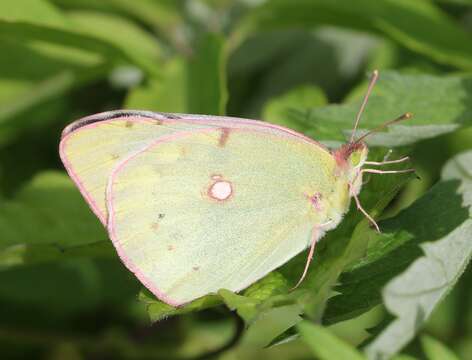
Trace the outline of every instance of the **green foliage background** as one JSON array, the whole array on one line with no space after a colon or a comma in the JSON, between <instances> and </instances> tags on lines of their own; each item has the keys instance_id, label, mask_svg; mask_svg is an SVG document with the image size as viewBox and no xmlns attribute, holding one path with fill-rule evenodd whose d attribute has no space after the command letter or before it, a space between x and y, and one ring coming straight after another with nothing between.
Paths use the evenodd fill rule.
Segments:
<instances>
[{"instance_id":1,"label":"green foliage background","mask_svg":"<svg viewBox=\"0 0 472 360\"><path fill-rule=\"evenodd\" d=\"M468 0L135 0L1 0L0 9L0 356L5 359L260 359L448 359L472 359L472 268L467 266L472 254L472 1ZM306 254L302 254L239 294L224 290L177 309L157 301L120 263L106 234L65 173L58 158L57 148L62 128L74 119L102 111L122 108L191 113L222 114L261 119L291 127L331 146L337 146L347 138L367 83L367 74L377 67L381 75L362 120L361 132L410 110L415 117L371 138L371 159L381 159L392 149L392 158L409 154L421 180L411 176L370 176L360 198L366 208L379 219L383 234L376 234L353 207L340 226L321 241L306 281L296 291L288 292L302 271Z\"/></svg>"}]
</instances>

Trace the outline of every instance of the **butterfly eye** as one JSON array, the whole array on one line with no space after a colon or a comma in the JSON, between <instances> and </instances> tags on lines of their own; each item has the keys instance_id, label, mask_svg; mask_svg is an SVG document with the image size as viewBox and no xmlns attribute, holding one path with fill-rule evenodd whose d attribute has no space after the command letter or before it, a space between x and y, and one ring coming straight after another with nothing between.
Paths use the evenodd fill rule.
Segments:
<instances>
[{"instance_id":1,"label":"butterfly eye","mask_svg":"<svg viewBox=\"0 0 472 360\"><path fill-rule=\"evenodd\" d=\"M352 153L350 157L350 161L352 165L352 166L356 167L355 166L359 165L359 164L361 160L361 153L360 151L356 151Z\"/></svg>"}]
</instances>

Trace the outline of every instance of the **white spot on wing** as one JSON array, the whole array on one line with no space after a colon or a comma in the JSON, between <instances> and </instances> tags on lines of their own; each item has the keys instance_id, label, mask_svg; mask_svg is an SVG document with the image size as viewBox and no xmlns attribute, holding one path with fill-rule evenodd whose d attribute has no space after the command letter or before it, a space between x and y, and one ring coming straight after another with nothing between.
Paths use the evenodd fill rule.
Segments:
<instances>
[{"instance_id":1,"label":"white spot on wing","mask_svg":"<svg viewBox=\"0 0 472 360\"><path fill-rule=\"evenodd\" d=\"M230 183L226 181L217 181L211 186L210 190L210 194L214 199L222 201L227 199L231 196L232 192L232 188L231 183Z\"/></svg>"}]
</instances>

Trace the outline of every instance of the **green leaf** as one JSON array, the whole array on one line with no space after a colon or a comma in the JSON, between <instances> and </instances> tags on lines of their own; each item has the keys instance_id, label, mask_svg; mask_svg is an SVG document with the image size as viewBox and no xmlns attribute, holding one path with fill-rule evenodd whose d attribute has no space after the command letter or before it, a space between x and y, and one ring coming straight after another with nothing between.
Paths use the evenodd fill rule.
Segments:
<instances>
[{"instance_id":1,"label":"green leaf","mask_svg":"<svg viewBox=\"0 0 472 360\"><path fill-rule=\"evenodd\" d=\"M379 0L374 2L367 0L360 0L353 2L326 0L303 0L295 2L288 0L276 0L265 3L244 20L236 37L240 38L255 30L270 30L295 27L303 27L310 28L325 24L333 25L384 34L404 46L414 51L427 55L436 61L466 69L472 69L472 43L470 35L454 22L431 2L427 1L393 0ZM440 32L442 36L438 36L430 29L435 29Z\"/></svg>"},{"instance_id":2,"label":"green leaf","mask_svg":"<svg viewBox=\"0 0 472 360\"><path fill-rule=\"evenodd\" d=\"M274 306L272 299L284 293L288 289L286 279L279 273L274 271L259 281L255 283L245 290L242 295L235 294L230 291L223 289L219 291L219 294L229 309L236 310L239 316L249 325L264 311Z\"/></svg>"},{"instance_id":3,"label":"green leaf","mask_svg":"<svg viewBox=\"0 0 472 360\"><path fill-rule=\"evenodd\" d=\"M0 101L2 112L5 112L4 108L8 106L13 102L20 99L28 90L42 82L64 73L70 73L72 77L83 78L88 76L87 74L102 63L100 57L87 56L87 53L79 51L68 51L60 47L42 44L23 44L8 40L0 39L0 45L3 51L0 61ZM23 101L31 101L29 94ZM41 93L35 96L48 97ZM12 68L10 64L16 64Z\"/></svg>"},{"instance_id":4,"label":"green leaf","mask_svg":"<svg viewBox=\"0 0 472 360\"><path fill-rule=\"evenodd\" d=\"M111 64L134 63L146 72L154 73L154 80L160 71L158 65L160 54L157 41L145 31L133 24L117 16L81 12L71 13L70 18L46 2L22 0L17 2L6 0L0 6L7 6L9 11L0 12L0 43L2 50L0 77L0 144L12 141L18 133L36 126L45 126L54 121L54 117L42 123L34 122L28 113L48 101L59 98L72 90L106 77L112 69Z\"/></svg>"},{"instance_id":5,"label":"green leaf","mask_svg":"<svg viewBox=\"0 0 472 360\"><path fill-rule=\"evenodd\" d=\"M24 129L32 128L32 125L46 125L53 121L40 123L34 118L20 118L28 111L52 99L64 94L72 89L106 75L106 70L103 66L103 61L100 56L81 49L43 42L15 41L15 36L9 37L0 32L0 45L2 49L2 55L0 59L0 143L2 144L13 139L13 135ZM61 18L61 14L44 2L40 1L29 4L29 2L19 1L17 5L9 7L9 11L2 12L0 18L5 15L13 24L18 19L35 21L36 17L52 26L58 22L58 20L47 20ZM0 6L4 6L9 1L5 1ZM29 11L24 11L24 6ZM63 23L67 22L62 17ZM30 9L27 5L31 5Z\"/></svg>"},{"instance_id":6,"label":"green leaf","mask_svg":"<svg viewBox=\"0 0 472 360\"><path fill-rule=\"evenodd\" d=\"M242 344L244 346L248 345L253 347L264 348L269 346L273 346L273 340L276 339L281 334L290 329L302 320L301 316L302 310L299 305L295 304L291 305L283 305L271 308L261 311L258 317L250 325L245 334Z\"/></svg>"},{"instance_id":7,"label":"green leaf","mask_svg":"<svg viewBox=\"0 0 472 360\"><path fill-rule=\"evenodd\" d=\"M36 177L11 200L4 200L0 205L0 232L2 236L0 240L0 268L55 260L70 256L97 256L101 255L116 256L111 250L111 245L103 228L82 199L78 191L64 174L56 172L44 172Z\"/></svg>"},{"instance_id":8,"label":"green leaf","mask_svg":"<svg viewBox=\"0 0 472 360\"><path fill-rule=\"evenodd\" d=\"M179 315L201 310L221 304L221 300L216 296L210 295L195 300L183 306L177 308L160 301L156 299L156 297L146 289L142 289L139 294L138 299L145 304L147 312L152 322L161 320L171 316Z\"/></svg>"},{"instance_id":9,"label":"green leaf","mask_svg":"<svg viewBox=\"0 0 472 360\"><path fill-rule=\"evenodd\" d=\"M68 13L68 17L75 26L83 33L103 40L123 50L130 58L141 57L145 57L156 62L155 66L157 67L159 58L161 55L158 40L149 33L144 30L125 18L108 14L103 14L98 12L86 11L74 11Z\"/></svg>"},{"instance_id":10,"label":"green leaf","mask_svg":"<svg viewBox=\"0 0 472 360\"><path fill-rule=\"evenodd\" d=\"M221 289L218 293L229 309L237 311L238 315L248 324L255 318L258 313L257 308L261 301L255 300L242 295L238 295L230 291L225 289Z\"/></svg>"},{"instance_id":11,"label":"green leaf","mask_svg":"<svg viewBox=\"0 0 472 360\"><path fill-rule=\"evenodd\" d=\"M78 9L94 10L108 13L115 12L127 18L135 18L149 26L158 28L160 32L172 37L177 26L181 25L183 21L181 12L182 2L171 0L141 0L138 2L131 2L127 0L103 0L99 1L91 0L52 0L50 1L58 6L67 8Z\"/></svg>"},{"instance_id":12,"label":"green leaf","mask_svg":"<svg viewBox=\"0 0 472 360\"><path fill-rule=\"evenodd\" d=\"M172 35L171 31L174 31L177 26L183 23L182 10L183 5L181 1L169 0L140 0L142 1L132 3L126 0L108 0L107 2L112 6L122 11L135 16L144 22L159 29L162 33L168 33L171 37Z\"/></svg>"},{"instance_id":13,"label":"green leaf","mask_svg":"<svg viewBox=\"0 0 472 360\"><path fill-rule=\"evenodd\" d=\"M427 356L428 360L459 360L459 358L449 349L437 340L429 336L425 335L421 337L422 346Z\"/></svg>"},{"instance_id":14,"label":"green leaf","mask_svg":"<svg viewBox=\"0 0 472 360\"><path fill-rule=\"evenodd\" d=\"M462 197L456 193L459 185L457 181L440 182L432 188L411 206L393 218L380 222L383 234L373 236L367 255L351 268L352 269L341 276L341 285L334 289L342 294L329 300L324 320L328 324L349 319L359 315L382 303L381 290L388 281L405 270L416 259L421 255L421 250L418 245L425 242L443 238L452 232L468 219L468 211L462 207ZM430 227L430 223L441 224L437 227Z\"/></svg>"},{"instance_id":15,"label":"green leaf","mask_svg":"<svg viewBox=\"0 0 472 360\"><path fill-rule=\"evenodd\" d=\"M62 14L56 9L52 8L50 4L42 1L35 4L35 0L4 0L0 6L4 6L5 10L0 12L0 38L25 42L44 42L68 47L101 55L105 59L110 62L128 61L140 67L146 72L157 76L159 72L154 61L146 57L142 57L140 52L134 53L116 41L110 41L109 36L104 40L103 33L88 32L84 26L74 25L73 21ZM24 11L31 6L34 11ZM106 22L110 27L110 19ZM62 20L49 20L58 18ZM117 26L115 21L112 26Z\"/></svg>"},{"instance_id":16,"label":"green leaf","mask_svg":"<svg viewBox=\"0 0 472 360\"><path fill-rule=\"evenodd\" d=\"M299 121L299 117L305 116L310 117L310 113L311 108L324 105L328 102L322 90L317 87L307 85L298 87L267 102L264 108L262 118L266 121L288 127L295 130L303 132L307 130L305 123Z\"/></svg>"},{"instance_id":17,"label":"green leaf","mask_svg":"<svg viewBox=\"0 0 472 360\"><path fill-rule=\"evenodd\" d=\"M224 115L228 94L226 87L226 70L225 43L222 36L215 34L206 34L198 43L193 56L185 61L179 57L175 57L162 65L161 76L151 78L145 83L134 89L129 93L125 103L125 108L153 110L164 112L173 112Z\"/></svg>"},{"instance_id":18,"label":"green leaf","mask_svg":"<svg viewBox=\"0 0 472 360\"><path fill-rule=\"evenodd\" d=\"M43 0L4 0L0 2L0 18L2 21L13 22L20 22L53 27L66 28L70 26L70 24L65 16L56 8L47 1Z\"/></svg>"},{"instance_id":19,"label":"green leaf","mask_svg":"<svg viewBox=\"0 0 472 360\"><path fill-rule=\"evenodd\" d=\"M346 359L359 360L363 360L366 358L358 352L355 348L345 343L332 334L325 328L319 325L306 321L302 321L296 326L302 338L310 348L314 355L321 360Z\"/></svg>"},{"instance_id":20,"label":"green leaf","mask_svg":"<svg viewBox=\"0 0 472 360\"><path fill-rule=\"evenodd\" d=\"M148 290L144 289L140 292L139 300L145 304L148 313L152 321L158 321L171 316L186 314L192 312L199 311L225 303L230 310L236 311L238 315L242 317L246 325L246 331L241 342L243 346L262 348L270 345L273 340L302 320L300 316L302 309L295 301L288 301L284 295L275 296L271 289L280 294L279 288L273 286L281 279L280 274L274 272L244 291L244 296L235 294L227 290L221 289L217 295L210 295L203 297L181 307L175 308L157 300Z\"/></svg>"},{"instance_id":21,"label":"green leaf","mask_svg":"<svg viewBox=\"0 0 472 360\"><path fill-rule=\"evenodd\" d=\"M418 359L412 356L403 354L398 354L400 355L397 355L393 357L392 356L392 360L418 360Z\"/></svg>"},{"instance_id":22,"label":"green leaf","mask_svg":"<svg viewBox=\"0 0 472 360\"><path fill-rule=\"evenodd\" d=\"M472 0L435 0L436 2L441 3L449 3L453 4L468 5L472 5Z\"/></svg>"},{"instance_id":23,"label":"green leaf","mask_svg":"<svg viewBox=\"0 0 472 360\"><path fill-rule=\"evenodd\" d=\"M387 71L380 74L380 78L372 94L360 124L359 135L389 120L394 119L406 112L413 112L413 118L396 125L392 125L385 131L372 135L367 139L367 143L373 146L386 146L390 147L409 144L453 131L462 126L470 126L472 122L472 96L470 91L472 80L471 76L450 76L410 75ZM316 135L316 140L328 140L334 145L344 141L351 132L353 122L360 105L360 102L315 108L310 111L309 116L296 116L296 121L302 122L312 129L305 132L309 135Z\"/></svg>"},{"instance_id":24,"label":"green leaf","mask_svg":"<svg viewBox=\"0 0 472 360\"><path fill-rule=\"evenodd\" d=\"M248 329L242 343L251 346L264 347L269 345L272 340L288 329L292 327L301 320L300 315L302 311L301 307L295 303L294 298L290 301L284 294L288 289L285 278L275 271L243 291L243 295L239 295L225 289L221 289L218 294L205 296L181 307L175 308L158 300L146 288L139 293L139 300L144 303L151 321L158 321L171 316L180 315L213 307L224 303L231 310L235 311L244 321Z\"/></svg>"},{"instance_id":25,"label":"green leaf","mask_svg":"<svg viewBox=\"0 0 472 360\"><path fill-rule=\"evenodd\" d=\"M443 181L434 186L430 191L408 208L395 217L382 223L384 234L376 246L370 249L368 256L341 279L343 285L337 289L344 295L334 298L332 304L328 305L327 318L331 315L339 320L344 319L343 314L357 315L378 303L380 290L385 307L396 318L386 323L386 328L367 346L366 351L370 358L388 358L397 352L410 341L428 318L433 310L452 288L464 270L472 255L472 245L469 240L472 235L472 220L470 214L472 188L470 179L472 172L471 165L472 153L468 152L457 156L444 167Z\"/></svg>"},{"instance_id":26,"label":"green leaf","mask_svg":"<svg viewBox=\"0 0 472 360\"><path fill-rule=\"evenodd\" d=\"M106 72L106 67L100 65L95 67L92 67L83 72L76 72L72 70L65 69L44 79L31 84L26 83L23 81L5 81L0 80L0 89L10 86L8 84L19 85L13 89L9 88L5 90L5 96L4 103L0 109L0 144L3 145L14 140L19 133L31 128L45 126L54 121L54 119L48 120L38 123L35 118L31 118L27 116L23 117L30 110L45 103L49 100L56 98L73 89L104 76ZM19 122L17 118L21 118L24 122Z\"/></svg>"},{"instance_id":27,"label":"green leaf","mask_svg":"<svg viewBox=\"0 0 472 360\"><path fill-rule=\"evenodd\" d=\"M143 289L140 294L140 300L147 304L150 317L152 321L156 321L168 316L180 314L202 309L220 304L224 302L232 310L236 310L248 325L258 316L259 311L268 308L262 305L263 301L281 293L280 288L287 290L285 279L277 272L273 272L266 277L252 285L244 291L244 296L238 295L224 289L220 290L217 295L212 295L203 297L181 307L175 308L160 301L146 289Z\"/></svg>"},{"instance_id":28,"label":"green leaf","mask_svg":"<svg viewBox=\"0 0 472 360\"><path fill-rule=\"evenodd\" d=\"M192 57L186 61L176 57L165 64L161 70L162 74L159 78L152 78L146 83L131 91L126 100L126 108L142 109L160 111L203 114L224 115L228 96L228 92L226 88L226 70L225 42L222 36L210 33L200 39Z\"/></svg>"},{"instance_id":29,"label":"green leaf","mask_svg":"<svg viewBox=\"0 0 472 360\"><path fill-rule=\"evenodd\" d=\"M132 109L143 109L161 112L166 112L189 113L187 97L186 91L187 91L186 71L185 62L180 58L175 58L162 65L162 76L159 78L152 77L148 81L133 89L129 92L125 102L125 108Z\"/></svg>"},{"instance_id":30,"label":"green leaf","mask_svg":"<svg viewBox=\"0 0 472 360\"><path fill-rule=\"evenodd\" d=\"M226 55L225 42L223 37L214 33L208 33L202 38L198 42L195 52L189 61L187 72L187 90L188 108L190 113L222 115L225 114L226 104L228 96L226 85Z\"/></svg>"}]
</instances>

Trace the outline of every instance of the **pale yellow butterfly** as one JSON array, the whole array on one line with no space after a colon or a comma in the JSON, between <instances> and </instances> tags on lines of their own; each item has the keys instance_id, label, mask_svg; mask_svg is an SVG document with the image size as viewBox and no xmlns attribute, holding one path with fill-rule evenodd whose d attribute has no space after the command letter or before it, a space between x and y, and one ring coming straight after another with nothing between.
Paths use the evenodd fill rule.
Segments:
<instances>
[{"instance_id":1,"label":"pale yellow butterfly","mask_svg":"<svg viewBox=\"0 0 472 360\"><path fill-rule=\"evenodd\" d=\"M362 173L411 172L367 169L363 166L404 162L407 157L398 160L378 162L367 162L368 149L363 140L368 133L355 141L354 133L378 74L375 71L357 117L350 142L333 151L307 137L292 130L260 121L228 117L199 115L158 113L142 111L117 111L98 114L78 120L64 129L60 146L60 154L65 167L96 215L107 228L111 239L122 261L150 291L166 303L177 306L223 288L238 292L245 288L309 247L308 260L298 285L306 274L317 241L327 231L336 227L349 208L350 198L354 198L357 206L378 229L377 224L361 207L358 197L362 184ZM408 113L372 131L412 116Z\"/></svg>"}]
</instances>

